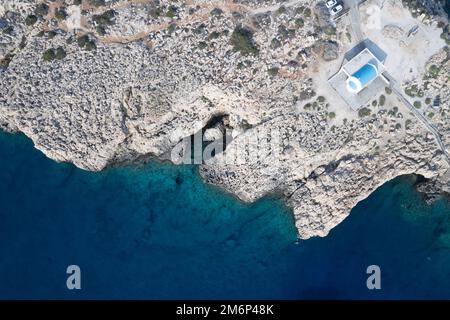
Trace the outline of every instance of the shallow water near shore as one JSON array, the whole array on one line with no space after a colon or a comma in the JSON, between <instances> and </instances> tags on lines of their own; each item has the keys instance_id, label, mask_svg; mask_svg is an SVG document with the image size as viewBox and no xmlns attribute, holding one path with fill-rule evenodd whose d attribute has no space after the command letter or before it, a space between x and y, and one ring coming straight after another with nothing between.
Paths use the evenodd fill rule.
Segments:
<instances>
[{"instance_id":1,"label":"shallow water near shore","mask_svg":"<svg viewBox=\"0 0 450 320\"><path fill-rule=\"evenodd\" d=\"M414 177L401 177L387 183L354 208L349 217L326 237L297 242L292 213L277 199L267 198L252 204L244 204L215 188L204 184L199 177L195 166L178 166L154 162L138 167L112 168L99 173L82 171L69 164L60 164L50 160L33 148L32 142L24 136L0 133L0 298L49 298L220 299L368 298L450 298L450 203L444 198L429 207L414 189ZM70 291L66 288L66 267L72 264L80 265L82 275L82 289ZM366 286L366 267L373 264L381 267L381 290L368 290Z\"/></svg>"}]
</instances>

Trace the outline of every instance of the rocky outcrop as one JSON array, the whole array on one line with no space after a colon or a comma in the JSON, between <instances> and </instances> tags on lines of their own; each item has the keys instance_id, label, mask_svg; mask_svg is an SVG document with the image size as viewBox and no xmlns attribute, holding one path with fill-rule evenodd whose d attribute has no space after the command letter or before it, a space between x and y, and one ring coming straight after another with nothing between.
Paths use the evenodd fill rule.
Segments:
<instances>
[{"instance_id":1,"label":"rocky outcrop","mask_svg":"<svg viewBox=\"0 0 450 320\"><path fill-rule=\"evenodd\" d=\"M230 133L225 152L217 152L200 165L200 173L206 182L220 186L245 201L251 202L269 194L278 193L293 210L300 237L324 236L348 215L352 207L386 181L403 174L417 173L448 186L448 164L434 139L420 123L412 118L407 127L399 124L398 106L388 105L366 117L348 116L349 109L331 110L335 102L317 94L313 79L315 66L324 61L337 59L340 53L338 35L329 32L317 33L314 1L195 1L187 3L131 1L85 1L80 5L76 0L47 2L48 12L36 13L37 1L7 0L2 19L13 15L20 44L12 35L0 53L12 53L0 74L0 127L9 131L22 131L33 140L36 147L54 160L71 162L80 168L96 171L117 163L148 157L174 160L184 155L183 139L203 131L209 143L221 140L221 134ZM35 23L23 24L30 14L37 15ZM390 124L393 130L382 129Z\"/></svg>"}]
</instances>

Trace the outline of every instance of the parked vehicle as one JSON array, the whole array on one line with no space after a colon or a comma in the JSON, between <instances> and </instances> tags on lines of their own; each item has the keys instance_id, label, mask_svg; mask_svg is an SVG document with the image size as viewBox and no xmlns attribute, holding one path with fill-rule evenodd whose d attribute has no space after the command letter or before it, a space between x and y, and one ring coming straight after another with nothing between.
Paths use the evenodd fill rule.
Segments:
<instances>
[{"instance_id":1,"label":"parked vehicle","mask_svg":"<svg viewBox=\"0 0 450 320\"><path fill-rule=\"evenodd\" d=\"M326 4L325 2L327 8L329 9L336 5L337 4L337 0L328 0L327 2L326 0Z\"/></svg>"},{"instance_id":2,"label":"parked vehicle","mask_svg":"<svg viewBox=\"0 0 450 320\"><path fill-rule=\"evenodd\" d=\"M338 5L334 7L330 10L330 14L334 16L335 15L342 11L343 7L343 6L339 4L340 5Z\"/></svg>"}]
</instances>

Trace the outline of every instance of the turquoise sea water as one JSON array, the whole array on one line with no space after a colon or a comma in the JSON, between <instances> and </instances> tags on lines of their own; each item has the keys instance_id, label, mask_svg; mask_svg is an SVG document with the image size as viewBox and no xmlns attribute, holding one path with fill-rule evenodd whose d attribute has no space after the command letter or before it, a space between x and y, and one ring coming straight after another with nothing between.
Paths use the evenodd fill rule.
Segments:
<instances>
[{"instance_id":1,"label":"turquoise sea water","mask_svg":"<svg viewBox=\"0 0 450 320\"><path fill-rule=\"evenodd\" d=\"M194 166L176 166L154 162L138 167L113 168L99 173L84 172L69 164L55 163L33 148L31 141L24 136L0 133L0 298L136 298L183 299L242 298L247 299L270 298L278 299L321 298L450 298L450 203L443 198L432 206L425 205L413 186L413 177L400 177L386 184L357 206L348 218L325 238L316 238L295 244L296 234L291 213L279 200L267 198L252 204L243 204L213 187L203 184ZM66 290L66 266L79 264L82 274L82 291ZM382 290L370 291L366 288L366 267L373 264L380 265Z\"/></svg>"}]
</instances>

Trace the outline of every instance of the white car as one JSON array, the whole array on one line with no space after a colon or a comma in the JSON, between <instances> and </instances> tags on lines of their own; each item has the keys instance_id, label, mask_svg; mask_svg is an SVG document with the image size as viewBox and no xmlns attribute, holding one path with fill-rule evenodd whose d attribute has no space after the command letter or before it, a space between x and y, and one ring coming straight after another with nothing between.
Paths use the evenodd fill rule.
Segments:
<instances>
[{"instance_id":1,"label":"white car","mask_svg":"<svg viewBox=\"0 0 450 320\"><path fill-rule=\"evenodd\" d=\"M335 15L342 11L343 8L342 5L341 6L340 4L336 6L331 9L330 12L331 15Z\"/></svg>"},{"instance_id":2,"label":"white car","mask_svg":"<svg viewBox=\"0 0 450 320\"><path fill-rule=\"evenodd\" d=\"M337 4L337 0L328 0L327 2L326 0L326 4L325 2L327 8L329 9L336 5Z\"/></svg>"}]
</instances>

